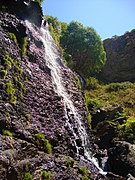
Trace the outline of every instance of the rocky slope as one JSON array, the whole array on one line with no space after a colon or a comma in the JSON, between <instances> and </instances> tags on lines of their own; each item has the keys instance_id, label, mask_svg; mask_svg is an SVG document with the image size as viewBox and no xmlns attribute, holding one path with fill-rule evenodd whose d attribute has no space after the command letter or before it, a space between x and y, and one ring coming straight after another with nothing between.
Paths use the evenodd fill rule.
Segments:
<instances>
[{"instance_id":1,"label":"rocky slope","mask_svg":"<svg viewBox=\"0 0 135 180\"><path fill-rule=\"evenodd\" d=\"M76 180L85 177L92 179L98 174L97 168L90 162L76 157L76 148L74 142L75 140L72 132L66 124L66 118L63 99L56 93L49 68L46 66L46 62L44 58L44 48L42 43L38 36L37 36L27 28L26 23L24 19L32 19L28 16L23 19L22 10L21 14L17 13L12 9L12 11L0 12L0 83L0 179L2 180L9 179L7 180L27 179L28 177L32 179L74 179ZM73 98L75 107L77 108L80 115L82 116L83 124L87 126L85 119L85 107L83 101L83 97L81 93L77 88L73 73L68 68L61 64L61 72L65 86L69 95ZM41 26L37 18L32 21L37 33L40 34L40 29L36 25ZM76 142L80 148L80 154L83 155L83 147L81 147L81 141L79 135ZM74 130L76 127L73 121L74 119L73 114L71 114ZM25 12L29 12L29 8L25 8Z\"/></svg>"},{"instance_id":2,"label":"rocky slope","mask_svg":"<svg viewBox=\"0 0 135 180\"><path fill-rule=\"evenodd\" d=\"M121 36L117 36L109 39L104 40L104 42L103 42L107 57L107 61L102 73L103 77L106 81L113 82L130 81L134 82L135 80L135 31L131 31L133 32L128 32Z\"/></svg>"}]
</instances>

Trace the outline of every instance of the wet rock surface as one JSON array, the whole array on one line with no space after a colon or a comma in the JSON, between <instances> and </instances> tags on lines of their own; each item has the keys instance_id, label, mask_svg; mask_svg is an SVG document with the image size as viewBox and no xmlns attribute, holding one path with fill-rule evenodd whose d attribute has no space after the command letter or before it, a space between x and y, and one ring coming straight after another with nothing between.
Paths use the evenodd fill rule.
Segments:
<instances>
[{"instance_id":1,"label":"wet rock surface","mask_svg":"<svg viewBox=\"0 0 135 180\"><path fill-rule=\"evenodd\" d=\"M6 179L10 180L23 179L26 173L30 173L34 179L39 179L42 175L43 170L51 173L51 179L78 179L86 175L79 169L83 166L87 171L87 175L91 180L98 172L97 168L91 162L77 158L76 157L76 148L73 143L75 140L72 132L66 124L66 119L63 100L56 92L53 85L50 70L46 65L44 57L44 48L41 40L26 27L26 23L18 18L14 15L7 13L0 13L0 20L1 24L0 31L0 77L1 75L0 84L0 132L0 179L4 180ZM73 74L69 69L64 66L61 66L61 71L68 93L74 100L74 104L82 116L83 122L86 126L85 117L85 108L81 91L77 89ZM44 149L44 142L42 138L39 142L36 138L36 135L44 135L44 136L52 146L52 154L47 154ZM22 44L18 40L19 38L23 39L26 38L27 42L25 45L27 50L24 56L22 56ZM73 114L71 120L74 130L76 127L74 120ZM79 136L76 142L81 149L81 141L79 141ZM83 146L79 153L83 155ZM35 26L38 34L39 32L39 28ZM18 27L21 27L22 32L19 34L20 31Z\"/></svg>"}]
</instances>

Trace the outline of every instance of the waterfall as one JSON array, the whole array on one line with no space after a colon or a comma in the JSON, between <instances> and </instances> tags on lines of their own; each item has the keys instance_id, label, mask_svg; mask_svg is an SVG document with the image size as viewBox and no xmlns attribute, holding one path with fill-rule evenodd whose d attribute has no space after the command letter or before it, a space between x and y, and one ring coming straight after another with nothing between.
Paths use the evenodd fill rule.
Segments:
<instances>
[{"instance_id":1,"label":"waterfall","mask_svg":"<svg viewBox=\"0 0 135 180\"><path fill-rule=\"evenodd\" d=\"M74 141L73 139L70 139L76 148L76 152L77 156L80 156L80 148L82 148L77 145L76 141L78 138L81 139L81 146L83 147L84 151L84 158L85 156L88 160L92 161L102 174L104 173L105 174L99 167L97 161L93 158L89 148L89 139L86 131L84 126L82 122L82 118L80 114L78 112L76 108L73 103L71 98L63 84L63 80L64 81L62 77L61 70L62 67L60 61L62 62L62 60L60 57L58 50L58 48L53 39L49 31L48 23L47 25L46 23L46 27L41 27L41 33L40 38L43 43L45 51L44 58L46 62L47 67L51 70L52 84L53 82L54 89L57 94L62 97L64 104L64 108L66 120L66 124L72 133L74 137ZM34 29L31 24L27 21L26 24L28 28L32 31L34 31ZM75 131L73 127L71 122L75 122L74 123L78 132ZM36 34L39 36L36 31L35 30L35 34Z\"/></svg>"}]
</instances>

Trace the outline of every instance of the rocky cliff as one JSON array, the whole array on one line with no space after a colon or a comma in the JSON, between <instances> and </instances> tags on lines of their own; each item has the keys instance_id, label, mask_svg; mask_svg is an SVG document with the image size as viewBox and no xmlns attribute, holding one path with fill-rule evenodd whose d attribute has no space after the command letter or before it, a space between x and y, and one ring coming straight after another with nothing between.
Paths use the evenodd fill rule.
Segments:
<instances>
[{"instance_id":1,"label":"rocky cliff","mask_svg":"<svg viewBox=\"0 0 135 180\"><path fill-rule=\"evenodd\" d=\"M103 70L103 78L108 81L111 82L131 81L134 82L135 80L135 31L130 31L132 32L128 32L121 36L116 36L112 38L104 40L104 42L103 42L107 57L107 61L105 66Z\"/></svg>"}]
</instances>

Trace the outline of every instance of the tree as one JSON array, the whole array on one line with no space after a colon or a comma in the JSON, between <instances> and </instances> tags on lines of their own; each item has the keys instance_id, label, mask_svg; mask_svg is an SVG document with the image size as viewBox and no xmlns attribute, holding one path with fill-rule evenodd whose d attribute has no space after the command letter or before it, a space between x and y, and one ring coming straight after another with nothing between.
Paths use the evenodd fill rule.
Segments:
<instances>
[{"instance_id":1,"label":"tree","mask_svg":"<svg viewBox=\"0 0 135 180\"><path fill-rule=\"evenodd\" d=\"M94 29L89 27L85 27L81 24L77 22L73 21L68 25L68 26L66 30L64 31L62 31L62 36L61 34L60 41L61 45L64 50L66 54L70 54L70 61L72 61L73 67L71 67L79 73L79 74L85 78L87 78L92 75L99 72L103 66L106 60L106 57L102 42L100 36L96 33Z\"/></svg>"}]
</instances>

